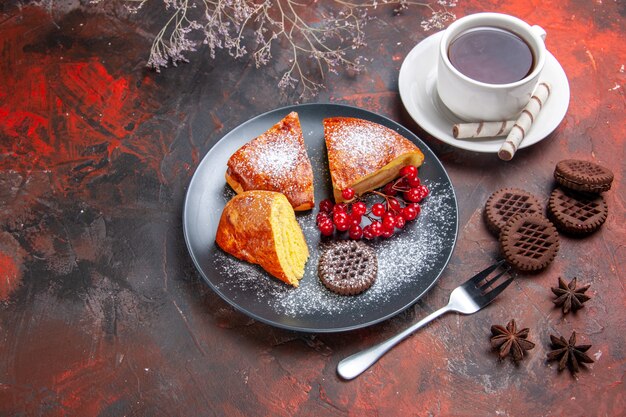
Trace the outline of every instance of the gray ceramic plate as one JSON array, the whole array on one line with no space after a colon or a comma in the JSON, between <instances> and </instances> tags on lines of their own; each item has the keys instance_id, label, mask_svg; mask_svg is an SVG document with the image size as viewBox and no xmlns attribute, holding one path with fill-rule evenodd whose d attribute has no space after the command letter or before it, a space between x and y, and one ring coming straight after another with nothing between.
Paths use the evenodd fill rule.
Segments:
<instances>
[{"instance_id":1,"label":"gray ceramic plate","mask_svg":"<svg viewBox=\"0 0 626 417\"><path fill-rule=\"evenodd\" d=\"M183 211L183 228L189 252L198 270L204 279L224 300L243 313L257 320L277 327L306 332L337 332L365 327L392 317L417 301L437 280L448 263L456 241L458 226L458 212L456 199L450 179L437 157L419 138L396 122L371 112L350 106L330 104L309 104L286 107L268 112L245 122L228 133L208 152L199 165L190 183ZM350 297L334 295L319 282L317 271L321 240L314 223L318 209L296 215L312 252L299 288L293 288L273 278L257 266L245 263L223 252L215 243L216 230L223 207L234 194L224 181L227 159L242 145L261 134L291 111L298 111L306 146L313 165L316 203L333 195L328 172L322 122L323 118L339 116L362 118L384 125L398 132L415 143L425 155L425 161L419 172L420 179L431 188L431 195L423 201L421 215L390 239L368 242L377 251L379 272L375 284L361 295Z\"/></svg>"}]
</instances>

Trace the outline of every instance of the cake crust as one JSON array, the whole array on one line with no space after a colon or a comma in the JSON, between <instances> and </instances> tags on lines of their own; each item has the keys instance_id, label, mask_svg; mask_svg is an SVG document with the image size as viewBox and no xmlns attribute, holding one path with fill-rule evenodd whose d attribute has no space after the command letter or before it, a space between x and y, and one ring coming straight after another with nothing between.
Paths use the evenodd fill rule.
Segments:
<instances>
[{"instance_id":1,"label":"cake crust","mask_svg":"<svg viewBox=\"0 0 626 417\"><path fill-rule=\"evenodd\" d=\"M237 258L260 266L270 274L280 280L297 287L301 276L296 278L286 270L288 262L281 262L277 248L277 242L275 236L275 228L279 226L272 223L272 212L275 208L276 200L284 200L284 205L293 213L285 196L281 193L258 190L244 192L236 196L228 202L222 213L216 235L216 243L221 249ZM296 232L302 241L306 241L299 226ZM306 257L309 253L305 243Z\"/></svg>"},{"instance_id":2,"label":"cake crust","mask_svg":"<svg viewBox=\"0 0 626 417\"><path fill-rule=\"evenodd\" d=\"M302 132L297 112L292 112L261 135L253 139L237 150L228 160L225 178L228 184L239 194L245 191L256 190L274 191L283 193L296 211L308 210L314 207L313 173L311 163L306 151Z\"/></svg>"},{"instance_id":3,"label":"cake crust","mask_svg":"<svg viewBox=\"0 0 626 417\"><path fill-rule=\"evenodd\" d=\"M358 194L377 188L397 177L401 168L406 165L420 166L423 162L424 156L420 149L410 141L396 132L382 125L362 119L344 117L324 118L324 131L334 195L337 202L343 201L341 190L353 187Z\"/></svg>"}]
</instances>

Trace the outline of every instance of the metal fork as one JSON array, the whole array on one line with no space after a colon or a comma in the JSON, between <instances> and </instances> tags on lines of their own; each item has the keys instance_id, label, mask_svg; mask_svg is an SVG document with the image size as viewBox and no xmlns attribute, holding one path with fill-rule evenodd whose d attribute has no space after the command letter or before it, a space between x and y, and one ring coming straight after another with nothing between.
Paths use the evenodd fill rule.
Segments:
<instances>
[{"instance_id":1,"label":"metal fork","mask_svg":"<svg viewBox=\"0 0 626 417\"><path fill-rule=\"evenodd\" d=\"M343 378L349 380L359 375L372 365L394 346L417 330L443 314L452 311L468 315L476 312L491 303L515 278L511 277L493 289L489 289L501 276L509 271L508 266L500 273L484 282L488 276L506 262L502 260L480 272L453 290L450 295L448 305L432 313L420 321L393 337L379 344L350 356L340 361L337 367L338 374Z\"/></svg>"}]
</instances>

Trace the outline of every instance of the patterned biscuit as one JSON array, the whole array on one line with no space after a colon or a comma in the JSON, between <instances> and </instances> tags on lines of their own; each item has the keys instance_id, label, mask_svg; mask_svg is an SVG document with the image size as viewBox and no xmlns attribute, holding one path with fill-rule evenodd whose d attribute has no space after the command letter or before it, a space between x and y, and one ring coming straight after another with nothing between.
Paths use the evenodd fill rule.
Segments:
<instances>
[{"instance_id":1,"label":"patterned biscuit","mask_svg":"<svg viewBox=\"0 0 626 417\"><path fill-rule=\"evenodd\" d=\"M559 239L557 230L551 222L541 214L532 213L514 215L502 229L499 239L504 257L510 265L521 271L528 272L537 271L545 268L553 261L559 248Z\"/></svg>"},{"instance_id":2,"label":"patterned biscuit","mask_svg":"<svg viewBox=\"0 0 626 417\"><path fill-rule=\"evenodd\" d=\"M484 212L485 220L488 228L494 235L498 236L506 223L511 217L517 214L530 213L542 213L542 207L537 198L532 194L524 190L516 188L503 188L493 193L486 202Z\"/></svg>"},{"instance_id":3,"label":"patterned biscuit","mask_svg":"<svg viewBox=\"0 0 626 417\"><path fill-rule=\"evenodd\" d=\"M331 242L323 247L319 262L318 274L323 284L330 290L341 295L356 295L366 290L372 286L375 281L377 274L377 258L374 250L362 242L349 240Z\"/></svg>"},{"instance_id":4,"label":"patterned biscuit","mask_svg":"<svg viewBox=\"0 0 626 417\"><path fill-rule=\"evenodd\" d=\"M601 195L595 194L584 194L558 188L556 188L551 194L548 206L548 214L557 228L561 231L574 235L587 234L594 232L600 228L607 218L608 208L604 199Z\"/></svg>"},{"instance_id":5,"label":"patterned biscuit","mask_svg":"<svg viewBox=\"0 0 626 417\"><path fill-rule=\"evenodd\" d=\"M562 186L576 191L598 193L606 191L610 189L614 176L612 172L607 168L591 162L581 160L570 159L561 161L555 166L554 176L555 180Z\"/></svg>"}]
</instances>

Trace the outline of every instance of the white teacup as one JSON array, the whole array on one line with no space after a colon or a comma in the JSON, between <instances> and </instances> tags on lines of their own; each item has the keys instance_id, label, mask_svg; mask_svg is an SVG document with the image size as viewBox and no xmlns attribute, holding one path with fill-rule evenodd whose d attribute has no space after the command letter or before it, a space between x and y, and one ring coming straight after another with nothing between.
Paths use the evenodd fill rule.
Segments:
<instances>
[{"instance_id":1,"label":"white teacup","mask_svg":"<svg viewBox=\"0 0 626 417\"><path fill-rule=\"evenodd\" d=\"M437 90L440 98L445 106L459 117L467 121L497 121L508 120L515 117L527 104L538 82L545 63L546 51L544 40L547 34L540 26L531 26L518 18L508 15L496 13L479 13L466 16L454 22L444 31L439 47L439 55L437 73ZM533 55L534 66L528 75L518 81L505 84L491 84L475 80L465 75L453 66L448 55L450 44L461 35L471 29L480 27L492 27L506 30L520 37L529 47Z\"/></svg>"}]
</instances>

